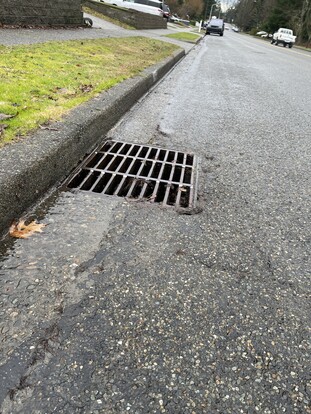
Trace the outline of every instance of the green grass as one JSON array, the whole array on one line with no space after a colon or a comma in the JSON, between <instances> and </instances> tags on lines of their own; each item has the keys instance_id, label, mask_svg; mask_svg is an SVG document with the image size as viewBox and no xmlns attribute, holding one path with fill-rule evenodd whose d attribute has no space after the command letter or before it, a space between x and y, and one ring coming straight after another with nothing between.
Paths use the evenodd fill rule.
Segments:
<instances>
[{"instance_id":1,"label":"green grass","mask_svg":"<svg viewBox=\"0 0 311 414\"><path fill-rule=\"evenodd\" d=\"M137 75L145 68L171 55L176 48L174 45L152 39L137 37L130 38L120 38L59 42L9 47L0 46L0 146L13 140L24 136L41 125L59 119L71 109L128 78ZM12 115L11 119L3 119L5 115Z\"/></svg>"},{"instance_id":2,"label":"green grass","mask_svg":"<svg viewBox=\"0 0 311 414\"><path fill-rule=\"evenodd\" d=\"M184 32L181 32L177 33L165 35L165 37L172 38L182 41L193 43L195 43L198 39L198 38L202 36L192 33Z\"/></svg>"}]
</instances>

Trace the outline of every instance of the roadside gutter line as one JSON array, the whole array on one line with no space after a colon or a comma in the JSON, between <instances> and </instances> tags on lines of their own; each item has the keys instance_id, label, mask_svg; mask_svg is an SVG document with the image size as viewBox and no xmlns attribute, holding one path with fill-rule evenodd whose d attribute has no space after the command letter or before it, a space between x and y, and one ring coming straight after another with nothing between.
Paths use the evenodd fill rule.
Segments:
<instances>
[{"instance_id":1,"label":"roadside gutter line","mask_svg":"<svg viewBox=\"0 0 311 414\"><path fill-rule=\"evenodd\" d=\"M84 157L88 153L92 151L105 137L108 132L119 120L138 100L185 56L185 51L181 49L163 61L144 70L140 75L127 80L104 92L95 98L73 109L62 121L57 121L50 125L50 130L39 130L23 140L4 147L0 152L0 236L6 233L12 221L18 219L54 186L60 184Z\"/></svg>"}]
</instances>

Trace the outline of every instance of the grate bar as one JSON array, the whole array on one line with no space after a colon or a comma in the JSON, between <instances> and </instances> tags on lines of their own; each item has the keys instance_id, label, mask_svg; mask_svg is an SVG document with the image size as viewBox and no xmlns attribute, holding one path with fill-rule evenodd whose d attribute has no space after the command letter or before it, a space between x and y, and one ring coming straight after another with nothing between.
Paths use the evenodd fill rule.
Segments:
<instances>
[{"instance_id":1,"label":"grate bar","mask_svg":"<svg viewBox=\"0 0 311 414\"><path fill-rule=\"evenodd\" d=\"M138 172L136 176L133 177L136 179L134 179L130 188L126 196L129 197L130 197L137 182L137 177L139 177L141 172L142 172L144 166L145 161L143 162L142 162ZM152 151L152 147L151 146L148 150L147 155L146 153L146 158L148 158L148 156L151 152Z\"/></svg>"},{"instance_id":2,"label":"grate bar","mask_svg":"<svg viewBox=\"0 0 311 414\"><path fill-rule=\"evenodd\" d=\"M75 188L85 191L123 197L134 198L140 200L144 199L153 203L160 203L168 206L193 207L195 203L197 176L197 162L196 155L147 145L141 145L117 141L106 141L100 148L88 156L65 183L68 188Z\"/></svg>"},{"instance_id":3,"label":"grate bar","mask_svg":"<svg viewBox=\"0 0 311 414\"><path fill-rule=\"evenodd\" d=\"M155 201L159 185L159 180L157 180L155 186L154 186L152 194L148 197L148 201L154 202ZM164 158L161 168L159 172L158 177L162 177L164 168L167 164L166 163L167 157L168 159L169 152L166 152ZM148 184L146 183L145 183L142 193L145 194L146 189ZM147 179L150 178L151 172L151 170L147 178Z\"/></svg>"},{"instance_id":4,"label":"grate bar","mask_svg":"<svg viewBox=\"0 0 311 414\"><path fill-rule=\"evenodd\" d=\"M181 196L181 192L184 191L184 187L179 185L178 190L176 201L176 204L179 205L180 203ZM185 167L183 166L182 168L180 180L182 182L184 181ZM184 154L184 159L186 158L186 154Z\"/></svg>"},{"instance_id":5,"label":"grate bar","mask_svg":"<svg viewBox=\"0 0 311 414\"><path fill-rule=\"evenodd\" d=\"M114 171L114 172L110 179L104 188L102 192L105 194L107 192L116 176L116 174L120 171L124 164L127 158L125 157L123 157L123 159ZM120 151L124 148L124 145L119 149L118 153L119 155ZM133 145L131 145L130 148L131 151L134 146L135 145ZM107 167L107 171L109 171L108 165Z\"/></svg>"},{"instance_id":6,"label":"grate bar","mask_svg":"<svg viewBox=\"0 0 311 414\"><path fill-rule=\"evenodd\" d=\"M152 174L155 169L157 161L154 161L152 166L146 178L144 185L143 184L142 189L139 196L138 195L138 199L142 199L144 195L146 190L149 183L148 179L150 179ZM155 159L157 159L159 154L160 154L160 149L158 149Z\"/></svg>"},{"instance_id":7,"label":"grate bar","mask_svg":"<svg viewBox=\"0 0 311 414\"><path fill-rule=\"evenodd\" d=\"M191 186L191 184L189 183L180 183L180 181L176 180L169 181L171 180L169 180L151 177L150 178L151 181L156 181L158 180L164 183L170 183L178 185ZM129 174L125 174L120 172L119 174L121 175L125 175L127 177L134 179L136 179L141 181L145 181L147 178L146 176L142 175ZM106 174L114 174L114 173L107 171L108 172L103 172ZM99 173L104 173L101 171L97 171ZM94 171L96 172L96 170Z\"/></svg>"},{"instance_id":8,"label":"grate bar","mask_svg":"<svg viewBox=\"0 0 311 414\"><path fill-rule=\"evenodd\" d=\"M98 177L92 185L89 191L94 191L94 189L98 183L101 179L104 173L102 172L101 171Z\"/></svg>"}]
</instances>

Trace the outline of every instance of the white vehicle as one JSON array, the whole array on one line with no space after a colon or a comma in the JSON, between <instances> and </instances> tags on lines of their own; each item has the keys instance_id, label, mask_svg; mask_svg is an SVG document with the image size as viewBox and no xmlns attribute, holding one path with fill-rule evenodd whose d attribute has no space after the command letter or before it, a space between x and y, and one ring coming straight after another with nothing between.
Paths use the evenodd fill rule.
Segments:
<instances>
[{"instance_id":1,"label":"white vehicle","mask_svg":"<svg viewBox=\"0 0 311 414\"><path fill-rule=\"evenodd\" d=\"M105 3L129 9L133 9L142 12L157 15L161 17L163 17L163 3L162 1L154 0L104 0Z\"/></svg>"},{"instance_id":2,"label":"white vehicle","mask_svg":"<svg viewBox=\"0 0 311 414\"><path fill-rule=\"evenodd\" d=\"M276 32L274 33L272 38L271 43L277 45L282 43L285 48L288 44L289 49L290 47L291 49L295 42L296 36L293 36L293 32L291 29L281 28Z\"/></svg>"}]
</instances>

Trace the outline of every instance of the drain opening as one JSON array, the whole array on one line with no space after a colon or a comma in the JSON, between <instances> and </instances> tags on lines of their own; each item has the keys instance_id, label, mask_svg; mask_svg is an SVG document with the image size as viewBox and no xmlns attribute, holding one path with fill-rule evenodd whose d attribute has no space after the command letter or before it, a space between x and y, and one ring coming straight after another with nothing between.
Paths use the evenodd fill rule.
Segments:
<instances>
[{"instance_id":1,"label":"drain opening","mask_svg":"<svg viewBox=\"0 0 311 414\"><path fill-rule=\"evenodd\" d=\"M176 206L184 208L195 207L196 195L195 181L197 174L197 161L195 155L151 146L134 144L117 141L106 141L98 150L91 154L83 161L65 183L66 188L77 189L107 195L145 200L149 202L161 203L168 206Z\"/></svg>"}]
</instances>

